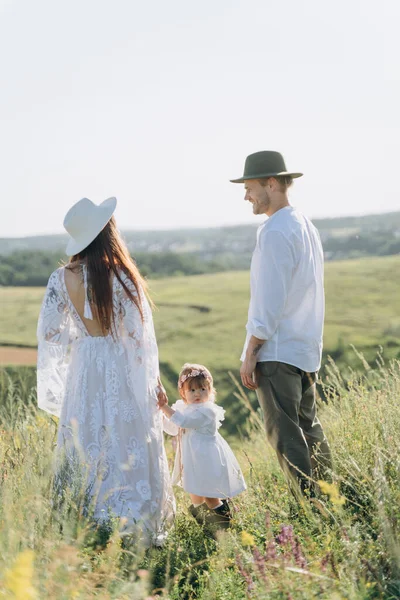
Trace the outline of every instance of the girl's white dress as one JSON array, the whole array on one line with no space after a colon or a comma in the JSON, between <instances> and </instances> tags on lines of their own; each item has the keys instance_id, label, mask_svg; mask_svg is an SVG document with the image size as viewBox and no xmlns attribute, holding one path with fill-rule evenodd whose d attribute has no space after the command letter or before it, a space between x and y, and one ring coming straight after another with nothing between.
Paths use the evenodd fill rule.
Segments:
<instances>
[{"instance_id":1,"label":"girl's white dress","mask_svg":"<svg viewBox=\"0 0 400 600\"><path fill-rule=\"evenodd\" d=\"M181 485L186 492L212 498L228 498L233 497L245 490L246 486L239 464L232 450L226 441L218 432L225 415L224 409L211 401L187 405L182 400L178 400L171 408L175 410L175 414L170 419L164 418L164 431L171 435L179 435L172 479L173 484Z\"/></svg>"},{"instance_id":2,"label":"girl's white dress","mask_svg":"<svg viewBox=\"0 0 400 600\"><path fill-rule=\"evenodd\" d=\"M111 515L125 517L125 528L128 532L138 524L149 543L161 544L165 535L165 527L174 515L175 507L163 438L162 417L157 407L156 386L159 373L158 352L150 307L144 294L139 291L145 316L142 324L139 312L116 277L113 278L113 311L115 322L114 334L103 337L91 337L69 298L64 278L65 268L60 268L50 276L38 323L38 362L37 371L38 406L59 418L57 441L55 484L59 491L79 481L88 502L92 504L95 519L106 520ZM122 271L121 278L133 294L137 295L134 285ZM85 285L88 276L84 270Z\"/></svg>"}]
</instances>

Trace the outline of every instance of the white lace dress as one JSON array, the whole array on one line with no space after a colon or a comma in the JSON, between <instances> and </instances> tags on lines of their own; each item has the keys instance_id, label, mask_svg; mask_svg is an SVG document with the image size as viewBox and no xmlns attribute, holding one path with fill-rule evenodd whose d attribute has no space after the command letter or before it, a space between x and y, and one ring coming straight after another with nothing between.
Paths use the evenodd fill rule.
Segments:
<instances>
[{"instance_id":1,"label":"white lace dress","mask_svg":"<svg viewBox=\"0 0 400 600\"><path fill-rule=\"evenodd\" d=\"M224 418L225 410L211 401L188 405L179 399L172 407L176 412L170 419L164 418L164 431L171 435L179 435L172 479L173 484L181 485L186 492L212 498L232 498L246 489L246 485L238 462L230 446L218 431Z\"/></svg>"},{"instance_id":2,"label":"white lace dress","mask_svg":"<svg viewBox=\"0 0 400 600\"><path fill-rule=\"evenodd\" d=\"M38 406L59 418L56 459L56 479L60 490L81 479L87 500L91 503L93 518L106 521L110 515L124 517L126 532L132 531L139 527L148 543L162 544L165 534L166 526L173 516L175 507L163 440L162 416L157 408L156 386L159 373L158 352L150 307L144 294L140 292L144 314L143 324L138 310L116 277L113 278L113 297L115 328L114 336L91 337L69 298L64 278L65 268L60 268L50 276L38 323L38 362L37 371ZM126 275L121 273L121 279L135 295L136 289Z\"/></svg>"}]
</instances>

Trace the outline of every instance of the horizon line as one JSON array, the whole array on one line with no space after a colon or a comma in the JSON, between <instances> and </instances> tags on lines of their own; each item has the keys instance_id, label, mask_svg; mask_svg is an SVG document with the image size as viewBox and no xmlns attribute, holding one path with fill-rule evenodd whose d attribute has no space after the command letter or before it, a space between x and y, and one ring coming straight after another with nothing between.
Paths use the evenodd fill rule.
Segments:
<instances>
[{"instance_id":1,"label":"horizon line","mask_svg":"<svg viewBox=\"0 0 400 600\"><path fill-rule=\"evenodd\" d=\"M260 222L252 222L244 222L229 224L211 225L200 225L196 227L185 226L177 227L163 227L150 229L145 227L141 229L131 229L119 228L122 233L129 233L133 232L141 233L164 232L187 230L191 231L213 229L226 229L238 227L254 226L255 227L259 226ZM390 211L344 215L339 215L335 216L310 218L311 222L320 221L326 221L338 219L367 218L367 217L400 214L400 210L388 210ZM15 236L0 236L0 240L18 240L41 237L47 237L68 236L68 232L62 231L61 232L45 233L40 233Z\"/></svg>"}]
</instances>

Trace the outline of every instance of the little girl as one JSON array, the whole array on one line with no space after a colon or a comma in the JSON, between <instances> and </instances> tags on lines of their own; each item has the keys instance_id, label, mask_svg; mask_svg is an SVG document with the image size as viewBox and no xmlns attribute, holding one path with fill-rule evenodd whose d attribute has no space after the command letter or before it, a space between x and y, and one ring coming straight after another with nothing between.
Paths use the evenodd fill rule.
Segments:
<instances>
[{"instance_id":1,"label":"little girl","mask_svg":"<svg viewBox=\"0 0 400 600\"><path fill-rule=\"evenodd\" d=\"M173 484L181 485L190 495L192 504L189 510L198 522L215 523L223 527L229 526L231 516L226 499L237 495L247 488L238 463L229 445L218 432L225 413L223 408L215 404L215 392L212 375L207 368L202 365L185 363L179 376L178 387L181 398L170 408L166 397L160 399L158 404L164 415L164 431L172 435L178 435L178 443L172 479Z\"/></svg>"}]
</instances>

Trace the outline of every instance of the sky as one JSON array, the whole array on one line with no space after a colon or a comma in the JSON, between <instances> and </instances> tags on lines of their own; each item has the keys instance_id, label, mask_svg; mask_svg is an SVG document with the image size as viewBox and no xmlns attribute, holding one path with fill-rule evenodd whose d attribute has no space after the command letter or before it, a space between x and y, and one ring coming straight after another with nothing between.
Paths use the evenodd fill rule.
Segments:
<instances>
[{"instance_id":1,"label":"sky","mask_svg":"<svg viewBox=\"0 0 400 600\"><path fill-rule=\"evenodd\" d=\"M400 153L400 38L398 31L400 8L399 0L340 0L322 2L318 0L123 0L0 0L0 120L1 202L0 237L8 237L63 232L63 218L70 206L84 196L98 203L113 195L118 199L116 217L121 230L205 227L255 222L250 204L244 202L243 186L228 181L242 174L246 155L261 150L278 150L284 155L288 170L304 172L291 189L290 202L311 218L384 212L400 209L400 196L396 183Z\"/></svg>"}]
</instances>

